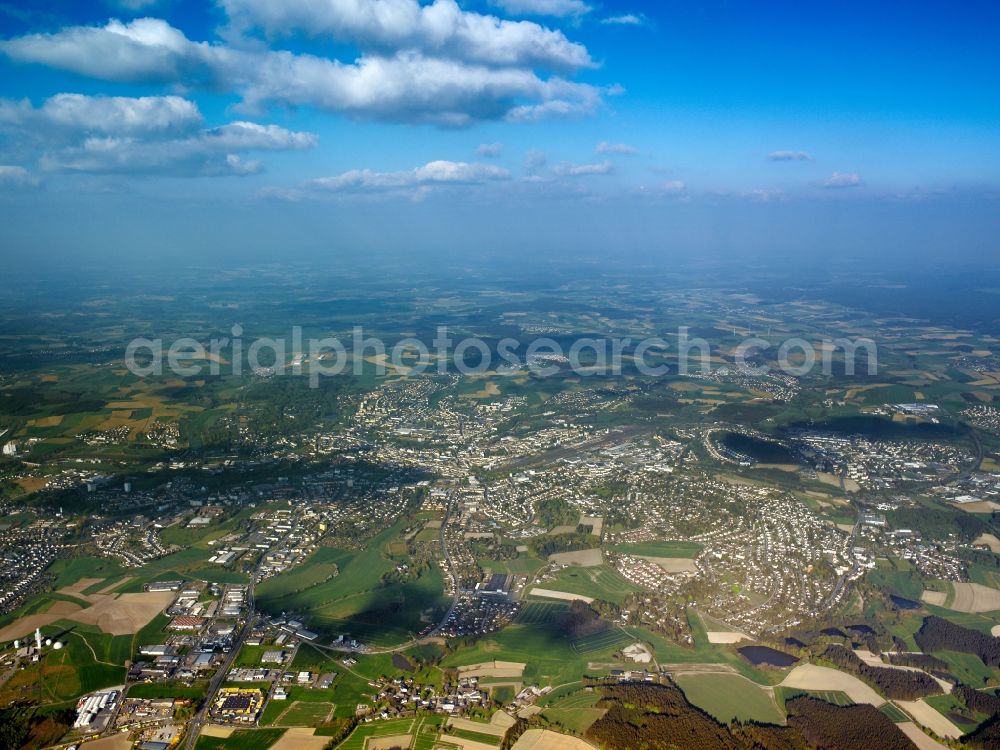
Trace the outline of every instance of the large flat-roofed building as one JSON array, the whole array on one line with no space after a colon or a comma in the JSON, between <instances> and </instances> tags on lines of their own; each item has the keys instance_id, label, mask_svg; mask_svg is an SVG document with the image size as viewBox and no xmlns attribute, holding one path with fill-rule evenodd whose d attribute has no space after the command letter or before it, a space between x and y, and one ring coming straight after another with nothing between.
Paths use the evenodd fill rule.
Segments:
<instances>
[{"instance_id":1,"label":"large flat-roofed building","mask_svg":"<svg viewBox=\"0 0 1000 750\"><path fill-rule=\"evenodd\" d=\"M171 630L196 631L201 629L205 622L205 618L201 617L187 616L179 616L172 619L167 627Z\"/></svg>"},{"instance_id":2,"label":"large flat-roofed building","mask_svg":"<svg viewBox=\"0 0 1000 750\"><path fill-rule=\"evenodd\" d=\"M510 582L510 576L500 573L495 573L490 576L488 581L480 585L479 590L479 594L492 595L505 595L509 592Z\"/></svg>"},{"instance_id":3,"label":"large flat-roofed building","mask_svg":"<svg viewBox=\"0 0 1000 750\"><path fill-rule=\"evenodd\" d=\"M264 697L259 689L229 688L222 688L218 693L211 713L218 719L243 723L253 722L256 718L263 705Z\"/></svg>"}]
</instances>

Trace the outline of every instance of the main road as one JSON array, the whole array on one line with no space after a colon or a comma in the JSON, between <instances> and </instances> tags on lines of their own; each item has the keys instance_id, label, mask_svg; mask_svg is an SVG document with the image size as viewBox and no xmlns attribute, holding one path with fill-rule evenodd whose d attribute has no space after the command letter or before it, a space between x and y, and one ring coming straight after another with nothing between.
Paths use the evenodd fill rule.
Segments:
<instances>
[{"instance_id":1,"label":"main road","mask_svg":"<svg viewBox=\"0 0 1000 750\"><path fill-rule=\"evenodd\" d=\"M251 574L251 580L247 592L247 615L245 623L239 632L222 664L210 681L203 704L193 719L189 722L185 742L185 750L192 750L199 734L207 719L217 693L229 672L244 642L255 624L256 616L254 597L254 588L259 568Z\"/></svg>"}]
</instances>

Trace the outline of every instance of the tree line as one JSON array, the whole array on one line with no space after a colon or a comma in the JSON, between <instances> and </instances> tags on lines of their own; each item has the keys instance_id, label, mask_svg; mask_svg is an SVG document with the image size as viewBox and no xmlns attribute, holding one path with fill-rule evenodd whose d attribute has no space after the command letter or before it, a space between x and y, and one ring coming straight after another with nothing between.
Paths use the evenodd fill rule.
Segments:
<instances>
[{"instance_id":1,"label":"tree line","mask_svg":"<svg viewBox=\"0 0 1000 750\"><path fill-rule=\"evenodd\" d=\"M851 650L841 645L830 645L822 654L823 658L831 662L840 668L875 686L882 694L891 699L906 700L914 700L931 695L940 694L942 691L938 683L926 673L886 667L878 667L868 664L862 660Z\"/></svg>"},{"instance_id":2,"label":"tree line","mask_svg":"<svg viewBox=\"0 0 1000 750\"><path fill-rule=\"evenodd\" d=\"M925 618L920 630L915 634L915 639L921 650L930 652L942 650L949 650L972 654L980 658L986 665L995 667L1000 666L1000 637L993 637L976 630L958 625L938 616L932 615Z\"/></svg>"}]
</instances>

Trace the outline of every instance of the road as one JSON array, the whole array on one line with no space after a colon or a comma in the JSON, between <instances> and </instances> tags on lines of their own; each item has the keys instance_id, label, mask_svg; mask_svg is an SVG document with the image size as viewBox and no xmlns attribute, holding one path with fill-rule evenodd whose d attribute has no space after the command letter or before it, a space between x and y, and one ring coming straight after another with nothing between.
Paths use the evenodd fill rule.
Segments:
<instances>
[{"instance_id":1,"label":"road","mask_svg":"<svg viewBox=\"0 0 1000 750\"><path fill-rule=\"evenodd\" d=\"M428 633L429 637L436 636L451 616L458 605L460 593L452 559L446 541L446 531L452 510L453 504L453 499L449 493L448 505L439 532L439 539L441 546L442 554L448 569L455 591L451 605L439 623L433 630Z\"/></svg>"},{"instance_id":2,"label":"road","mask_svg":"<svg viewBox=\"0 0 1000 750\"><path fill-rule=\"evenodd\" d=\"M431 642L440 641L438 634L458 606L460 594L452 560L446 541L446 531L453 507L453 498L449 493L448 505L439 530L439 537L443 558L456 588L450 607L441 619L436 627L421 638L413 638L406 642L392 647L379 649L370 649L365 652L370 654L391 653L405 650L415 645Z\"/></svg>"},{"instance_id":3,"label":"road","mask_svg":"<svg viewBox=\"0 0 1000 750\"><path fill-rule=\"evenodd\" d=\"M256 569L251 576L251 580L247 592L247 615L245 623L234 641L228 654L226 654L222 664L213 677L206 692L204 703L195 716L189 723L185 740L185 750L192 750L201 730L209 716L209 712L218 691L230 670L245 640L255 624L256 616L254 597L254 589L258 571Z\"/></svg>"}]
</instances>

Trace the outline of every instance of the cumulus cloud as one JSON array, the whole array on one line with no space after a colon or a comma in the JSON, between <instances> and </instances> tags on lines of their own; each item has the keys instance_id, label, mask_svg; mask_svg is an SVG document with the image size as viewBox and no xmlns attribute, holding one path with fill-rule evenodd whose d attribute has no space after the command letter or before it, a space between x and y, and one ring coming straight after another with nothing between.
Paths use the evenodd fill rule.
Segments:
<instances>
[{"instance_id":1,"label":"cumulus cloud","mask_svg":"<svg viewBox=\"0 0 1000 750\"><path fill-rule=\"evenodd\" d=\"M280 0L220 0L235 28L261 28L270 34L284 34L297 30L316 35L328 35L338 40L353 42L361 46L386 50L413 50L436 56L442 56L493 65L539 66L549 69L569 70L593 66L585 46L569 41L561 31L548 29L534 22L502 20L492 16L462 10L455 0L437 0L424 6L416 0Z\"/></svg>"},{"instance_id":2,"label":"cumulus cloud","mask_svg":"<svg viewBox=\"0 0 1000 750\"><path fill-rule=\"evenodd\" d=\"M767 157L770 161L811 161L812 157L807 152L791 150L777 150L769 153Z\"/></svg>"},{"instance_id":3,"label":"cumulus cloud","mask_svg":"<svg viewBox=\"0 0 1000 750\"><path fill-rule=\"evenodd\" d=\"M576 164L568 162L563 162L554 166L552 170L557 176L566 177L575 177L599 175L607 175L613 173L614 169L613 163L607 160L599 163L585 164Z\"/></svg>"},{"instance_id":4,"label":"cumulus cloud","mask_svg":"<svg viewBox=\"0 0 1000 750\"><path fill-rule=\"evenodd\" d=\"M499 157L503 151L503 144L499 142L489 143L480 144L477 150L477 154L484 157L492 158Z\"/></svg>"},{"instance_id":5,"label":"cumulus cloud","mask_svg":"<svg viewBox=\"0 0 1000 750\"><path fill-rule=\"evenodd\" d=\"M861 184L861 176L856 173L841 173L836 171L828 178L820 182L820 185L825 188L847 188L857 186Z\"/></svg>"},{"instance_id":6,"label":"cumulus cloud","mask_svg":"<svg viewBox=\"0 0 1000 750\"><path fill-rule=\"evenodd\" d=\"M631 26L639 26L646 25L647 19L642 13L627 13L608 17L602 19L600 23L606 25Z\"/></svg>"},{"instance_id":7,"label":"cumulus cloud","mask_svg":"<svg viewBox=\"0 0 1000 750\"><path fill-rule=\"evenodd\" d=\"M596 154L621 155L633 155L638 154L638 149L630 145L622 143L611 143L607 141L601 141L597 146L595 150Z\"/></svg>"},{"instance_id":8,"label":"cumulus cloud","mask_svg":"<svg viewBox=\"0 0 1000 750\"><path fill-rule=\"evenodd\" d=\"M36 187L40 184L40 180L21 166L9 165L0 165L0 189L24 189Z\"/></svg>"},{"instance_id":9,"label":"cumulus cloud","mask_svg":"<svg viewBox=\"0 0 1000 750\"><path fill-rule=\"evenodd\" d=\"M501 8L510 15L526 15L559 17L563 18L570 17L580 17L590 12L593 7L582 0L491 0L492 4Z\"/></svg>"},{"instance_id":10,"label":"cumulus cloud","mask_svg":"<svg viewBox=\"0 0 1000 750\"><path fill-rule=\"evenodd\" d=\"M37 109L26 99L19 101L0 99L0 128L8 127L27 128L37 131L63 130L73 134L82 133L123 134L130 135L146 133L182 132L197 128L203 121L196 104L178 96L120 97L93 96L71 93L60 93L48 99Z\"/></svg>"},{"instance_id":11,"label":"cumulus cloud","mask_svg":"<svg viewBox=\"0 0 1000 750\"><path fill-rule=\"evenodd\" d=\"M246 121L233 122L214 128L204 128L201 114L194 103L177 96L147 97L114 97L59 93L36 107L28 100L0 100L0 131L16 148L21 157L38 158L42 167L49 171L189 175L214 174L247 174L260 171L261 163L244 161L241 155L247 152L298 150L314 147L318 141L314 134Z\"/></svg>"},{"instance_id":12,"label":"cumulus cloud","mask_svg":"<svg viewBox=\"0 0 1000 750\"><path fill-rule=\"evenodd\" d=\"M70 27L51 34L34 34L0 42L0 50L16 61L39 63L104 80L172 83L241 93L245 111L258 112L272 104L295 106L306 105L359 117L400 122L429 122L446 126L462 126L487 119L531 120L546 116L591 113L601 104L601 92L595 87L554 76L544 80L529 67L522 67L530 60L511 50L496 55L519 61L517 66L468 62L464 60L429 56L417 50L364 54L351 63L306 54L231 47L189 40L181 31L158 19L145 18L126 23L114 20L101 27ZM273 3L276 14L297 4Z\"/></svg>"},{"instance_id":13,"label":"cumulus cloud","mask_svg":"<svg viewBox=\"0 0 1000 750\"><path fill-rule=\"evenodd\" d=\"M241 154L256 151L277 151L306 149L316 145L316 138L313 134L290 131L275 125L262 125L250 122L234 122L220 127L200 131L187 137L146 140L121 136L89 137L80 144L43 155L42 164L45 169L55 171L100 173L155 174L182 176L246 175L261 172L262 166L258 160L246 161Z\"/></svg>"},{"instance_id":14,"label":"cumulus cloud","mask_svg":"<svg viewBox=\"0 0 1000 750\"><path fill-rule=\"evenodd\" d=\"M410 170L390 172L381 172L368 169L347 171L339 175L313 179L304 184L305 189L336 193L379 193L420 190L449 185L473 185L508 180L511 176L509 171L495 165L437 160Z\"/></svg>"},{"instance_id":15,"label":"cumulus cloud","mask_svg":"<svg viewBox=\"0 0 1000 750\"><path fill-rule=\"evenodd\" d=\"M112 19L103 27L70 26L54 33L36 33L0 42L0 50L16 61L38 63L104 80L165 82L198 81L212 68L213 58L216 66L236 54L221 47L190 41L182 32L159 19L141 18L126 24Z\"/></svg>"}]
</instances>

